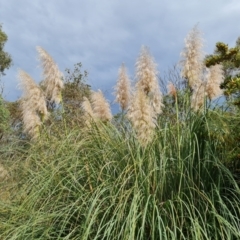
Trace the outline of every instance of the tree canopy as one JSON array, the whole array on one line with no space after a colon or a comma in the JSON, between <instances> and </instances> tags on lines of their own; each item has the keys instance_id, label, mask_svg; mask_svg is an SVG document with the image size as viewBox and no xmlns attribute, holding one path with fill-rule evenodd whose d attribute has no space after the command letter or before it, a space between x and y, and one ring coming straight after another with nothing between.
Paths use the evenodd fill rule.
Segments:
<instances>
[{"instance_id":1,"label":"tree canopy","mask_svg":"<svg viewBox=\"0 0 240 240\"><path fill-rule=\"evenodd\" d=\"M4 70L9 68L11 66L12 60L9 54L3 50L4 48L4 46L7 40L8 39L6 34L2 31L2 27L0 23L0 76L3 75L5 75ZM9 112L5 105L5 103L1 95L2 93L1 91L0 93L0 140L3 136L3 133L8 129L9 125Z\"/></svg>"},{"instance_id":2,"label":"tree canopy","mask_svg":"<svg viewBox=\"0 0 240 240\"><path fill-rule=\"evenodd\" d=\"M235 46L231 48L226 44L222 42L217 42L216 44L216 48L213 55L208 55L205 59L205 63L206 67L210 67L217 64L221 63L223 66L225 77L224 81L221 85L221 88L225 90L224 91L225 96L229 97L230 95L233 96L235 105L240 106L240 37L239 37L236 42Z\"/></svg>"},{"instance_id":3,"label":"tree canopy","mask_svg":"<svg viewBox=\"0 0 240 240\"><path fill-rule=\"evenodd\" d=\"M4 74L5 69L9 69L10 65L11 67L12 61L11 57L6 51L5 53L4 48L5 44L8 39L8 38L5 32L2 31L2 25L0 25L0 76L3 75L5 75L5 72Z\"/></svg>"}]
</instances>

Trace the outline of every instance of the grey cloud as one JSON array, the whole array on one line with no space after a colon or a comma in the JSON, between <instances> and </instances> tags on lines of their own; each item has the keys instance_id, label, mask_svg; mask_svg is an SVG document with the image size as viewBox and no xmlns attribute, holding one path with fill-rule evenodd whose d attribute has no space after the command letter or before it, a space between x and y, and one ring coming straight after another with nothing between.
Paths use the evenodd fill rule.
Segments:
<instances>
[{"instance_id":1,"label":"grey cloud","mask_svg":"<svg viewBox=\"0 0 240 240\"><path fill-rule=\"evenodd\" d=\"M177 62L184 43L184 39L189 31L195 24L199 23L199 27L202 31L206 40L205 52L212 52L217 41L224 41L233 45L239 34L235 26L240 20L239 10L240 6L239 0L228 1L224 0L187 0L183 1L173 0L130 0L113 1L105 0L99 1L87 0L55 0L47 1L37 0L33 1L21 0L7 0L0 4L1 21L3 25L3 30L8 34L9 40L5 49L13 56L14 66L9 70L4 78L6 99L14 100L21 94L15 89L17 68L21 68L28 72L37 82L41 80L41 71L38 67L37 54L35 48L38 44L46 49L55 60L63 72L66 67L71 68L76 62L82 62L83 68L88 70L90 82L94 89L101 88L112 99L111 92L116 80L120 64L124 61L129 71L130 76L134 78L134 64L142 44L147 45L159 66L160 73Z\"/></svg>"}]
</instances>

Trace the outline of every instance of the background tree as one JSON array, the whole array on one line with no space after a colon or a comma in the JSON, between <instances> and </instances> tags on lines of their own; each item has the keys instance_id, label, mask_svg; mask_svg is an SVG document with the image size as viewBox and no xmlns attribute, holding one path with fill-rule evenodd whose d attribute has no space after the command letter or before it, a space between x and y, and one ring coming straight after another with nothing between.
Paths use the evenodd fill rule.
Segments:
<instances>
[{"instance_id":1,"label":"background tree","mask_svg":"<svg viewBox=\"0 0 240 240\"><path fill-rule=\"evenodd\" d=\"M3 75L5 75L4 71L5 69L9 69L10 65L11 67L12 61L11 56L6 52L4 50L4 46L6 42L8 39L7 35L2 31L2 26L0 23L0 76Z\"/></svg>"},{"instance_id":2,"label":"background tree","mask_svg":"<svg viewBox=\"0 0 240 240\"><path fill-rule=\"evenodd\" d=\"M85 69L82 73L82 64L79 62L74 65L74 69L73 70L69 69L65 69L66 74L64 80L64 88L62 92L63 101L65 117L66 121L70 124L80 123L81 122L81 118L83 114L82 112L81 105L84 99L84 97L90 97L91 91L90 93L91 86L86 83L87 81L88 74L86 70Z\"/></svg>"},{"instance_id":3,"label":"background tree","mask_svg":"<svg viewBox=\"0 0 240 240\"><path fill-rule=\"evenodd\" d=\"M4 46L7 40L8 39L6 34L2 31L2 26L0 23L0 77L3 75L5 75L4 70L9 68L11 66L12 60L10 56L7 52L4 51ZM0 92L0 139L3 137L4 131L5 133L9 126L9 112L7 108L6 109L6 104L2 97L2 92ZM1 91L3 90L2 88Z\"/></svg>"},{"instance_id":4,"label":"background tree","mask_svg":"<svg viewBox=\"0 0 240 240\"><path fill-rule=\"evenodd\" d=\"M240 107L240 37L239 37L236 42L236 43L235 47L231 48L226 44L221 42L217 42L216 44L216 48L213 55L208 55L205 59L205 63L206 67L210 67L217 64L221 63L223 66L224 74L225 78L223 83L220 86L224 91L225 96L229 99L229 96L232 96L234 100L234 104Z\"/></svg>"},{"instance_id":5,"label":"background tree","mask_svg":"<svg viewBox=\"0 0 240 240\"><path fill-rule=\"evenodd\" d=\"M221 42L217 42L215 51L213 55L208 55L205 59L205 65L210 68L210 67L221 63L223 67L224 75L224 80L220 87L224 90L224 94L229 102L237 106L238 111L240 108L240 38L239 36L236 42L235 47L230 48L227 44ZM230 119L227 125L229 126L229 132L230 132L229 136L226 140L226 145L229 149L235 146L233 150L229 151L228 161L228 165L233 173L239 176L240 158L240 142L239 144L240 136L239 119L237 116L236 118L231 116L231 113L225 113L226 119Z\"/></svg>"}]
</instances>

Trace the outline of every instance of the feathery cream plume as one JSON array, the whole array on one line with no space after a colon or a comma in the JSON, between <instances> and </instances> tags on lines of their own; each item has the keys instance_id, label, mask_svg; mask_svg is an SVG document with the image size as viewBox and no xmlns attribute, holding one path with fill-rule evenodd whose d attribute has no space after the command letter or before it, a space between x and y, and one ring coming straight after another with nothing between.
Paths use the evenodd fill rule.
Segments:
<instances>
[{"instance_id":1,"label":"feathery cream plume","mask_svg":"<svg viewBox=\"0 0 240 240\"><path fill-rule=\"evenodd\" d=\"M59 103L62 101L62 97L61 92L64 86L63 79L62 81L63 74L59 71L58 67L50 55L42 48L38 46L36 48L39 54L39 56L43 70L43 74L44 80L41 82L44 87L47 99L52 102Z\"/></svg>"},{"instance_id":2,"label":"feathery cream plume","mask_svg":"<svg viewBox=\"0 0 240 240\"><path fill-rule=\"evenodd\" d=\"M88 98L87 97L83 97L83 100L82 105L81 105L84 112L83 118L84 118L86 126L89 127L91 126L91 123L94 119L95 118L93 110L90 102Z\"/></svg>"},{"instance_id":3,"label":"feathery cream plume","mask_svg":"<svg viewBox=\"0 0 240 240\"><path fill-rule=\"evenodd\" d=\"M218 65L211 66L207 75L207 79L206 92L209 99L211 100L219 96L223 93L222 89L220 89L220 85L224 80L224 73L223 68L221 64L216 64Z\"/></svg>"},{"instance_id":4,"label":"feathery cream plume","mask_svg":"<svg viewBox=\"0 0 240 240\"><path fill-rule=\"evenodd\" d=\"M31 139L35 139L39 137L40 133L39 127L40 127L42 123L39 116L36 113L36 112L26 109L25 104L23 104L27 102L28 101L23 101L21 107L22 105L22 116L24 127L24 132L28 134L31 138Z\"/></svg>"},{"instance_id":5,"label":"feathery cream plume","mask_svg":"<svg viewBox=\"0 0 240 240\"><path fill-rule=\"evenodd\" d=\"M104 96L100 90L96 91L98 92L92 92L91 97L92 107L94 115L94 118L100 120L104 122L109 121L112 119L112 116L109 103L107 101L104 97Z\"/></svg>"},{"instance_id":6,"label":"feathery cream plume","mask_svg":"<svg viewBox=\"0 0 240 240\"><path fill-rule=\"evenodd\" d=\"M149 100L144 92L140 89L138 89L135 93L131 100L130 105L128 109L127 116L136 132L138 141L142 146L146 146L151 140L152 139L155 126L155 117L154 119L155 114L152 107L149 103Z\"/></svg>"},{"instance_id":7,"label":"feathery cream plume","mask_svg":"<svg viewBox=\"0 0 240 240\"><path fill-rule=\"evenodd\" d=\"M194 111L198 111L199 110L204 106L204 102L206 94L206 90L205 92L206 87L206 83L204 82L198 82L197 86L196 83L192 93L191 100L191 107Z\"/></svg>"},{"instance_id":8,"label":"feathery cream plume","mask_svg":"<svg viewBox=\"0 0 240 240\"><path fill-rule=\"evenodd\" d=\"M20 81L19 86L23 91L23 95L20 102L21 102L20 106L22 111L22 115L24 128L24 132L30 135L31 138L36 138L39 134L39 127L42 123L48 116L48 112L47 109L44 95L41 89L28 74L22 70L20 70L18 75Z\"/></svg>"},{"instance_id":9,"label":"feathery cream plume","mask_svg":"<svg viewBox=\"0 0 240 240\"><path fill-rule=\"evenodd\" d=\"M157 74L158 74L157 70L157 66L152 56L151 56L147 47L143 46L141 49L140 54L137 60L136 65L136 78L137 80L136 85L136 89L138 90L142 90L148 97L150 101L150 103L156 115L161 113L163 105L162 101L163 99L158 82Z\"/></svg>"},{"instance_id":10,"label":"feathery cream plume","mask_svg":"<svg viewBox=\"0 0 240 240\"><path fill-rule=\"evenodd\" d=\"M119 103L123 111L127 109L130 99L131 95L130 90L130 81L124 64L122 64L119 70L119 74L117 84L115 87L115 91L116 99L115 101Z\"/></svg>"},{"instance_id":11,"label":"feathery cream plume","mask_svg":"<svg viewBox=\"0 0 240 240\"><path fill-rule=\"evenodd\" d=\"M182 53L181 52L182 59L180 62L182 69L181 74L188 82L189 87L192 89L194 88L194 85L199 85L199 80L200 82L202 77L203 63L203 53L202 49L203 45L203 41L201 36L201 32L199 30L197 26L195 26L190 32L187 36L185 40L185 47Z\"/></svg>"}]
</instances>

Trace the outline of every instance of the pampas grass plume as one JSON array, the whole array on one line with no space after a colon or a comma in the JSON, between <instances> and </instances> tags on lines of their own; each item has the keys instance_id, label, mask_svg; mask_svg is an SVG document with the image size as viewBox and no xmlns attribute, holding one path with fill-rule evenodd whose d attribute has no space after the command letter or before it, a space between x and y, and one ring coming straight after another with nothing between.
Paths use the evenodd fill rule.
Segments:
<instances>
[{"instance_id":1,"label":"pampas grass plume","mask_svg":"<svg viewBox=\"0 0 240 240\"><path fill-rule=\"evenodd\" d=\"M205 99L206 93L205 88L206 90L206 86L205 82L199 82L199 84L194 86L193 92L191 98L191 107L194 111L198 111L203 107Z\"/></svg>"},{"instance_id":2,"label":"pampas grass plume","mask_svg":"<svg viewBox=\"0 0 240 240\"><path fill-rule=\"evenodd\" d=\"M92 107L95 120L96 119L100 120L104 122L110 121L112 118L112 114L110 109L110 105L109 104L100 90L96 91L98 92L92 92L91 97Z\"/></svg>"},{"instance_id":3,"label":"pampas grass plume","mask_svg":"<svg viewBox=\"0 0 240 240\"><path fill-rule=\"evenodd\" d=\"M116 99L115 101L119 103L122 110L123 111L127 109L130 99L131 95L130 91L130 81L124 64L122 64L119 70L119 72L117 84L115 87L115 93Z\"/></svg>"},{"instance_id":4,"label":"pampas grass plume","mask_svg":"<svg viewBox=\"0 0 240 240\"><path fill-rule=\"evenodd\" d=\"M128 119L131 121L132 125L136 132L138 141L142 146L146 146L151 140L153 136L153 131L155 127L154 112L145 93L141 90L137 90L132 98L127 114Z\"/></svg>"},{"instance_id":5,"label":"pampas grass plume","mask_svg":"<svg viewBox=\"0 0 240 240\"><path fill-rule=\"evenodd\" d=\"M150 54L148 48L144 46L142 46L139 57L138 58L136 64L136 80L137 78L136 87L137 91L142 90L148 97L155 113L156 114L161 114L163 105L162 102L163 99L158 82L157 73L158 75L157 66L153 58Z\"/></svg>"},{"instance_id":6,"label":"pampas grass plume","mask_svg":"<svg viewBox=\"0 0 240 240\"><path fill-rule=\"evenodd\" d=\"M203 66L203 53L202 49L203 45L203 41L201 36L201 32L199 30L197 26L195 26L190 32L187 36L185 40L185 47L182 53L181 52L182 59L180 63L182 67L181 75L186 79L190 88L192 89L196 86L193 85L198 85L198 83L201 79Z\"/></svg>"},{"instance_id":7,"label":"pampas grass plume","mask_svg":"<svg viewBox=\"0 0 240 240\"><path fill-rule=\"evenodd\" d=\"M42 123L39 116L34 112L30 110L26 109L25 104L22 104L22 116L24 127L24 132L28 134L33 140L39 137L40 131L39 132L39 127L40 127ZM28 101L24 101L25 103Z\"/></svg>"},{"instance_id":8,"label":"pampas grass plume","mask_svg":"<svg viewBox=\"0 0 240 240\"><path fill-rule=\"evenodd\" d=\"M22 111L22 115L24 128L24 132L30 135L31 138L36 138L38 135L39 131L39 127L44 120L48 117L48 113L47 109L44 95L41 89L28 74L22 70L19 70L19 75L18 73L19 79L20 81L19 86L23 91L23 95L20 102L20 106Z\"/></svg>"},{"instance_id":9,"label":"pampas grass plume","mask_svg":"<svg viewBox=\"0 0 240 240\"><path fill-rule=\"evenodd\" d=\"M83 99L82 106L81 104L84 114L84 116L83 116L86 126L89 127L91 126L91 123L94 119L94 113L90 102L88 98L87 97L83 97Z\"/></svg>"},{"instance_id":10,"label":"pampas grass plume","mask_svg":"<svg viewBox=\"0 0 240 240\"><path fill-rule=\"evenodd\" d=\"M211 100L219 96L223 93L222 89L220 89L220 85L224 80L224 73L223 68L221 64L216 64L218 65L211 66L208 73L207 78L206 92L209 99Z\"/></svg>"},{"instance_id":11,"label":"pampas grass plume","mask_svg":"<svg viewBox=\"0 0 240 240\"><path fill-rule=\"evenodd\" d=\"M62 74L59 70L58 67L50 55L43 48L38 46L36 48L39 54L39 59L40 59L43 70L43 74L44 80L42 81L42 85L44 86L47 99L52 102L59 103L62 101L62 97L61 92L64 86L62 79L63 75Z\"/></svg>"}]
</instances>

